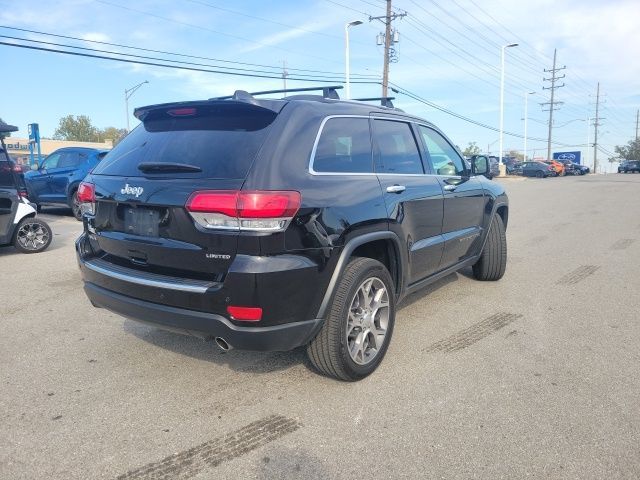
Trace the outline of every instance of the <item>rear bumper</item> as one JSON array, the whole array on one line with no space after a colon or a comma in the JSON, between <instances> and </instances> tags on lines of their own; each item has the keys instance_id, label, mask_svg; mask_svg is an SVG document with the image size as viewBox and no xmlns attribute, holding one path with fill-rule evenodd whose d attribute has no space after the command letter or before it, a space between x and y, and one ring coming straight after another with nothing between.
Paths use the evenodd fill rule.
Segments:
<instances>
[{"instance_id":1,"label":"rear bumper","mask_svg":"<svg viewBox=\"0 0 640 480\"><path fill-rule=\"evenodd\" d=\"M221 337L233 348L244 350L269 351L286 351L307 344L315 335L322 325L322 319L316 319L289 323L267 327L243 327L235 325L220 315L173 307L140 300L107 290L85 280L84 290L94 306L105 308L130 319L168 330L191 335L206 339Z\"/></svg>"}]
</instances>

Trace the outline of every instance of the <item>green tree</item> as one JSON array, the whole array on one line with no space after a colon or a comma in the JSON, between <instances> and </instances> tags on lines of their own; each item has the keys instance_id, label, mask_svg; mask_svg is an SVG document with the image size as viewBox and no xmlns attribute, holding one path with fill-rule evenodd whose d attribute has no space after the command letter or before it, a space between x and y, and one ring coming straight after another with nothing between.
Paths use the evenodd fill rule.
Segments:
<instances>
[{"instance_id":1,"label":"green tree","mask_svg":"<svg viewBox=\"0 0 640 480\"><path fill-rule=\"evenodd\" d=\"M11 132L6 132L4 133L0 133L0 138L4 138L3 139L11 136ZM0 123L5 123L2 119L1 117L0 119Z\"/></svg>"},{"instance_id":2,"label":"green tree","mask_svg":"<svg viewBox=\"0 0 640 480\"><path fill-rule=\"evenodd\" d=\"M98 138L98 132L97 128L93 126L89 117L84 115L75 116L71 115L68 115L60 119L58 127L55 131L53 138L57 140L77 141L88 142L95 142Z\"/></svg>"},{"instance_id":3,"label":"green tree","mask_svg":"<svg viewBox=\"0 0 640 480\"><path fill-rule=\"evenodd\" d=\"M515 158L519 161L523 161L524 159L524 155L515 150L511 150L508 154L509 157Z\"/></svg>"},{"instance_id":4,"label":"green tree","mask_svg":"<svg viewBox=\"0 0 640 480\"><path fill-rule=\"evenodd\" d=\"M617 157L612 157L614 161L619 161L620 159L627 160L636 160L640 159L640 139L634 139L636 140L631 140L625 145L619 146L615 146L615 152L617 155Z\"/></svg>"},{"instance_id":5,"label":"green tree","mask_svg":"<svg viewBox=\"0 0 640 480\"><path fill-rule=\"evenodd\" d=\"M477 146L476 142L469 142L467 147L462 152L464 156L468 157L474 155L480 154L481 153L481 149Z\"/></svg>"},{"instance_id":6,"label":"green tree","mask_svg":"<svg viewBox=\"0 0 640 480\"><path fill-rule=\"evenodd\" d=\"M127 132L125 128L107 127L98 132L99 140L103 142L106 140L112 140L114 146L121 140L126 136Z\"/></svg>"}]
</instances>

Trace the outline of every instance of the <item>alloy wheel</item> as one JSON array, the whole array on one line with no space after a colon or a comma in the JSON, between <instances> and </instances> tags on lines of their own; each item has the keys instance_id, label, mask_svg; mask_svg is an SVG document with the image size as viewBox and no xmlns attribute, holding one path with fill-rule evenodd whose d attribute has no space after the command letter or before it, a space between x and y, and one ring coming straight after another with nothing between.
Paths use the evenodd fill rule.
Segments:
<instances>
[{"instance_id":1,"label":"alloy wheel","mask_svg":"<svg viewBox=\"0 0 640 480\"><path fill-rule=\"evenodd\" d=\"M356 364L365 365L371 362L383 348L389 324L389 294L382 280L376 277L372 277L365 280L358 288L351 302L349 310L346 329L347 345L350 357Z\"/></svg>"},{"instance_id":2,"label":"alloy wheel","mask_svg":"<svg viewBox=\"0 0 640 480\"><path fill-rule=\"evenodd\" d=\"M17 233L16 238L20 245L26 250L37 251L45 247L49 241L49 232L43 228L41 224L36 222L27 222L21 226Z\"/></svg>"}]
</instances>

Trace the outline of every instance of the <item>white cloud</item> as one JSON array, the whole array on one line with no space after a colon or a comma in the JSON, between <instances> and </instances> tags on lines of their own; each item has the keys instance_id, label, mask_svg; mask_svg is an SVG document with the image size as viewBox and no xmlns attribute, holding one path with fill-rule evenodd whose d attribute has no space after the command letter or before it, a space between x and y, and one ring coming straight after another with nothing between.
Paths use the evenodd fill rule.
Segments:
<instances>
[{"instance_id":1,"label":"white cloud","mask_svg":"<svg viewBox=\"0 0 640 480\"><path fill-rule=\"evenodd\" d=\"M326 19L323 22L317 21L308 22L298 27L268 35L258 39L250 46L240 49L238 53L246 53L262 49L263 48L276 46L307 35L312 35L311 31L321 31L336 23L334 19Z\"/></svg>"},{"instance_id":2,"label":"white cloud","mask_svg":"<svg viewBox=\"0 0 640 480\"><path fill-rule=\"evenodd\" d=\"M92 42L110 42L111 40L110 38L107 34L99 32L87 32L89 33L82 34L81 37L83 39Z\"/></svg>"}]
</instances>

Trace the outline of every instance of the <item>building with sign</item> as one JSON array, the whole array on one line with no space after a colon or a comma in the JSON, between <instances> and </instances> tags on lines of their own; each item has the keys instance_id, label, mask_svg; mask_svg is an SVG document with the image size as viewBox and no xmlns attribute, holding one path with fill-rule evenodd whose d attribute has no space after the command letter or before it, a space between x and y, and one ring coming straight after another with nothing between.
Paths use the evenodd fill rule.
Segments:
<instances>
[{"instance_id":1,"label":"building with sign","mask_svg":"<svg viewBox=\"0 0 640 480\"><path fill-rule=\"evenodd\" d=\"M572 162L577 164L581 164L581 151L574 151L570 152L553 152L553 160L568 160Z\"/></svg>"},{"instance_id":2,"label":"building with sign","mask_svg":"<svg viewBox=\"0 0 640 480\"><path fill-rule=\"evenodd\" d=\"M65 147L80 147L102 149L109 149L113 148L113 144L112 140L106 140L103 142L84 142L72 141L54 140L41 138L40 143L41 153L43 158L47 155L58 149ZM27 165L30 157L29 138L6 137L5 142L9 155L19 163Z\"/></svg>"}]
</instances>

